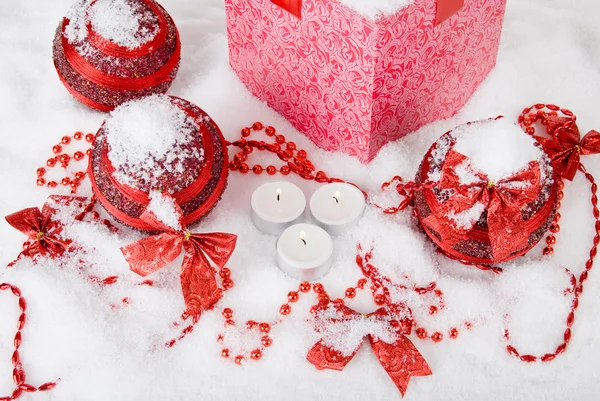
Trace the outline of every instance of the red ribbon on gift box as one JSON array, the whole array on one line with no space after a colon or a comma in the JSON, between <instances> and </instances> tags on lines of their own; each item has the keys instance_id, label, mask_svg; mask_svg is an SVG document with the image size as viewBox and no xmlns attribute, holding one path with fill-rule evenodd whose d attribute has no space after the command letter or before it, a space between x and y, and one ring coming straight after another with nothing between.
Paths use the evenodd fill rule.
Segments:
<instances>
[{"instance_id":1,"label":"red ribbon on gift box","mask_svg":"<svg viewBox=\"0 0 600 401\"><path fill-rule=\"evenodd\" d=\"M464 5L464 0L437 0L436 19L435 25L439 25L462 9ZM295 16L301 19L302 0L271 0L271 2L289 12Z\"/></svg>"}]
</instances>

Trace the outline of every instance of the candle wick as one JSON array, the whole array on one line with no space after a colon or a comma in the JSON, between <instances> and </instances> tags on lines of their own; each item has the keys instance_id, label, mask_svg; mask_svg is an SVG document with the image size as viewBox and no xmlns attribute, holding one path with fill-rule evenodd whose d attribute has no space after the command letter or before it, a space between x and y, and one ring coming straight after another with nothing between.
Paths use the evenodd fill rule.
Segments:
<instances>
[{"instance_id":1,"label":"candle wick","mask_svg":"<svg viewBox=\"0 0 600 401\"><path fill-rule=\"evenodd\" d=\"M336 191L333 196L333 199L335 199L336 203L339 203L339 199L341 198L341 194L340 191Z\"/></svg>"},{"instance_id":2,"label":"candle wick","mask_svg":"<svg viewBox=\"0 0 600 401\"><path fill-rule=\"evenodd\" d=\"M306 244L307 246L307 243L305 239L301 238L301 239L305 246Z\"/></svg>"},{"instance_id":3,"label":"candle wick","mask_svg":"<svg viewBox=\"0 0 600 401\"><path fill-rule=\"evenodd\" d=\"M277 196L277 201L280 201L281 194L282 192L281 188L278 188L276 192Z\"/></svg>"},{"instance_id":4,"label":"candle wick","mask_svg":"<svg viewBox=\"0 0 600 401\"><path fill-rule=\"evenodd\" d=\"M280 194L277 194L277 201L280 201Z\"/></svg>"},{"instance_id":5,"label":"candle wick","mask_svg":"<svg viewBox=\"0 0 600 401\"><path fill-rule=\"evenodd\" d=\"M338 198L334 196L333 198L335 199L336 203L339 203L339 199Z\"/></svg>"}]
</instances>

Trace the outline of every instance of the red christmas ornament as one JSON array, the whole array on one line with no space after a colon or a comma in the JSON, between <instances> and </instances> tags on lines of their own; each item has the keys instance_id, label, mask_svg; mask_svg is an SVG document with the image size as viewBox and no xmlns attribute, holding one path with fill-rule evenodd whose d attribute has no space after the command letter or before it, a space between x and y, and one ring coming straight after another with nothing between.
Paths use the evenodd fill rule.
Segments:
<instances>
[{"instance_id":1,"label":"red christmas ornament","mask_svg":"<svg viewBox=\"0 0 600 401\"><path fill-rule=\"evenodd\" d=\"M381 364L404 397L411 377L432 375L430 367L411 341L406 336L412 331L412 319L405 319L398 323L397 338L391 345L371 334L367 336L374 352ZM307 358L318 370L329 369L342 371L358 351L359 347L349 356L345 356L340 352L326 345L320 340L308 351ZM363 318L363 315L342 304L336 304L334 307L340 317L327 320L333 325L351 319ZM387 307L381 308L366 317L390 318L394 318L402 311L406 311L408 307L400 305L394 305ZM329 306L319 306L316 311L325 310Z\"/></svg>"},{"instance_id":2,"label":"red christmas ornament","mask_svg":"<svg viewBox=\"0 0 600 401\"><path fill-rule=\"evenodd\" d=\"M122 103L152 94L165 93L171 85L179 66L181 45L178 31L172 19L162 6L153 0L78 0L58 26L53 44L53 60L60 79L68 90L76 99L90 107L103 111L110 111ZM126 21L125 25L117 25Z\"/></svg>"},{"instance_id":3,"label":"red christmas ornament","mask_svg":"<svg viewBox=\"0 0 600 401\"><path fill-rule=\"evenodd\" d=\"M94 193L102 206L118 221L140 230L151 231L156 229L140 217L150 202L150 193L156 191L171 195L183 212L184 226L190 226L209 213L219 200L227 184L228 170L227 146L219 127L203 110L185 100L173 97L158 95L125 104L113 112L99 130L94 141L88 171ZM187 130L182 142L151 156L140 152L148 146L147 137L152 135L160 142L163 131L130 133L120 126L119 121L136 126L135 120L141 115L147 115L149 120L155 110L170 112L167 122L172 118L179 122L183 119ZM109 126L119 132L121 142L129 146L120 148L120 156L127 155L131 160L127 162L111 160L111 135L117 135L116 131L111 133ZM159 116L154 116L157 123L169 132L182 127L164 127L165 121ZM147 130L155 130L151 123Z\"/></svg>"},{"instance_id":4,"label":"red christmas ornament","mask_svg":"<svg viewBox=\"0 0 600 401\"><path fill-rule=\"evenodd\" d=\"M144 277L161 269L173 261L184 251L184 257L180 274L181 284L186 306L185 315L198 318L203 310L207 310L216 304L222 296L222 290L218 287L214 271L209 262L208 257L221 270L235 249L237 235L223 233L197 234L192 233L185 228L183 214L174 202L179 221L180 229L175 229L166 225L158 219L153 212L147 210L139 217L151 227L153 231L161 233L140 240L120 249L129 264L132 271Z\"/></svg>"},{"instance_id":5,"label":"red christmas ornament","mask_svg":"<svg viewBox=\"0 0 600 401\"><path fill-rule=\"evenodd\" d=\"M5 217L6 221L13 227L27 235L28 239L23 245L23 250L19 255L17 260L23 257L35 259L38 255L47 256L54 258L62 255L66 252L72 249L72 240L62 238L61 234L63 227L61 222L53 218L56 210L52 205L57 203L67 205L75 201L82 202L86 200L85 198L62 196L51 196L49 201L45 203L41 211L39 208L28 208L12 214ZM13 266L16 260L8 265Z\"/></svg>"},{"instance_id":6,"label":"red christmas ornament","mask_svg":"<svg viewBox=\"0 0 600 401\"><path fill-rule=\"evenodd\" d=\"M456 140L451 130L444 135L429 149L422 162L414 183L399 184L397 190L407 197L405 204L395 208L394 212L405 207L414 199L415 213L425 231L443 253L454 259L486 269L495 264L504 262L525 254L539 242L552 223L557 207L558 187L556 177L552 172L548 158L542 157L538 160L533 160L516 172L495 182L477 168L472 160L455 150ZM476 126L488 130L495 121L491 119ZM429 179L432 171L438 172L436 181ZM465 215L472 221L464 223L458 216ZM461 135L477 135L477 131L472 130ZM465 165L469 171L465 177ZM472 217L468 214L476 210Z\"/></svg>"}]
</instances>

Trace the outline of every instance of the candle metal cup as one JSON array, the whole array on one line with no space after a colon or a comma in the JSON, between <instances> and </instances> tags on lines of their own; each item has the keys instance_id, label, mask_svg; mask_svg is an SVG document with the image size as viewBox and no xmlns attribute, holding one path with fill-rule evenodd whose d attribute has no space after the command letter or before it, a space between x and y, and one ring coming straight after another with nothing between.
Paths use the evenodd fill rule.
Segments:
<instances>
[{"instance_id":1,"label":"candle metal cup","mask_svg":"<svg viewBox=\"0 0 600 401\"><path fill-rule=\"evenodd\" d=\"M320 227L310 224L297 224L284 231L277 241L277 263L280 269L286 274L294 278L305 281L314 281L319 279L328 273L332 265L333 245L333 241L330 235Z\"/></svg>"},{"instance_id":2,"label":"candle metal cup","mask_svg":"<svg viewBox=\"0 0 600 401\"><path fill-rule=\"evenodd\" d=\"M326 230L332 235L337 236L345 233L357 225L364 212L366 205L366 201L363 192L353 185L344 183L333 183L320 187L312 196L310 200L310 211L315 223Z\"/></svg>"},{"instance_id":3,"label":"candle metal cup","mask_svg":"<svg viewBox=\"0 0 600 401\"><path fill-rule=\"evenodd\" d=\"M300 222L303 218L306 206L306 198L302 190L297 186L291 183L283 181L265 183L258 188L252 193L251 204L251 218L256 227L263 232L272 235L279 235L289 226Z\"/></svg>"}]
</instances>

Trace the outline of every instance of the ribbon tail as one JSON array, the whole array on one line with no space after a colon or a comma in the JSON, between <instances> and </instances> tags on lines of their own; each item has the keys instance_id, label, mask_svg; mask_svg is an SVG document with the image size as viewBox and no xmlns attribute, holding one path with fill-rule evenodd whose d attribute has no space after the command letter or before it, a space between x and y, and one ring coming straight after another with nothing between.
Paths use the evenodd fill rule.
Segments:
<instances>
[{"instance_id":1,"label":"ribbon tail","mask_svg":"<svg viewBox=\"0 0 600 401\"><path fill-rule=\"evenodd\" d=\"M528 246L529 237L525 227L520 208L518 207L509 207L500 199L498 194L494 192L488 208L488 214L487 219L489 238L492 249L493 257L495 261L501 261L506 259L515 251L522 250Z\"/></svg>"},{"instance_id":2,"label":"ribbon tail","mask_svg":"<svg viewBox=\"0 0 600 401\"><path fill-rule=\"evenodd\" d=\"M184 297L186 309L186 314L193 317L199 316L203 310L211 309L222 297L222 291L219 287L216 280L215 273L203 253L203 249L195 241L185 241L184 244L185 253L180 276L182 290Z\"/></svg>"},{"instance_id":3,"label":"ribbon tail","mask_svg":"<svg viewBox=\"0 0 600 401\"><path fill-rule=\"evenodd\" d=\"M314 344L307 354L307 360L317 368L317 369L322 370L328 369L342 371L345 367L352 359L360 347L350 356L344 356L338 351L334 350L334 349L323 344L322 340Z\"/></svg>"},{"instance_id":4,"label":"ribbon tail","mask_svg":"<svg viewBox=\"0 0 600 401\"><path fill-rule=\"evenodd\" d=\"M388 344L370 335L369 338L373 350L381 364L401 393L403 397L407 390L410 380L414 376L427 376L432 374L431 369L422 355L410 340L405 336L401 335L394 344Z\"/></svg>"},{"instance_id":5,"label":"ribbon tail","mask_svg":"<svg viewBox=\"0 0 600 401\"><path fill-rule=\"evenodd\" d=\"M143 277L155 272L167 265L177 258L181 252L182 242L183 240L182 235L170 233L165 233L148 237L121 248L121 250L132 271Z\"/></svg>"}]
</instances>

